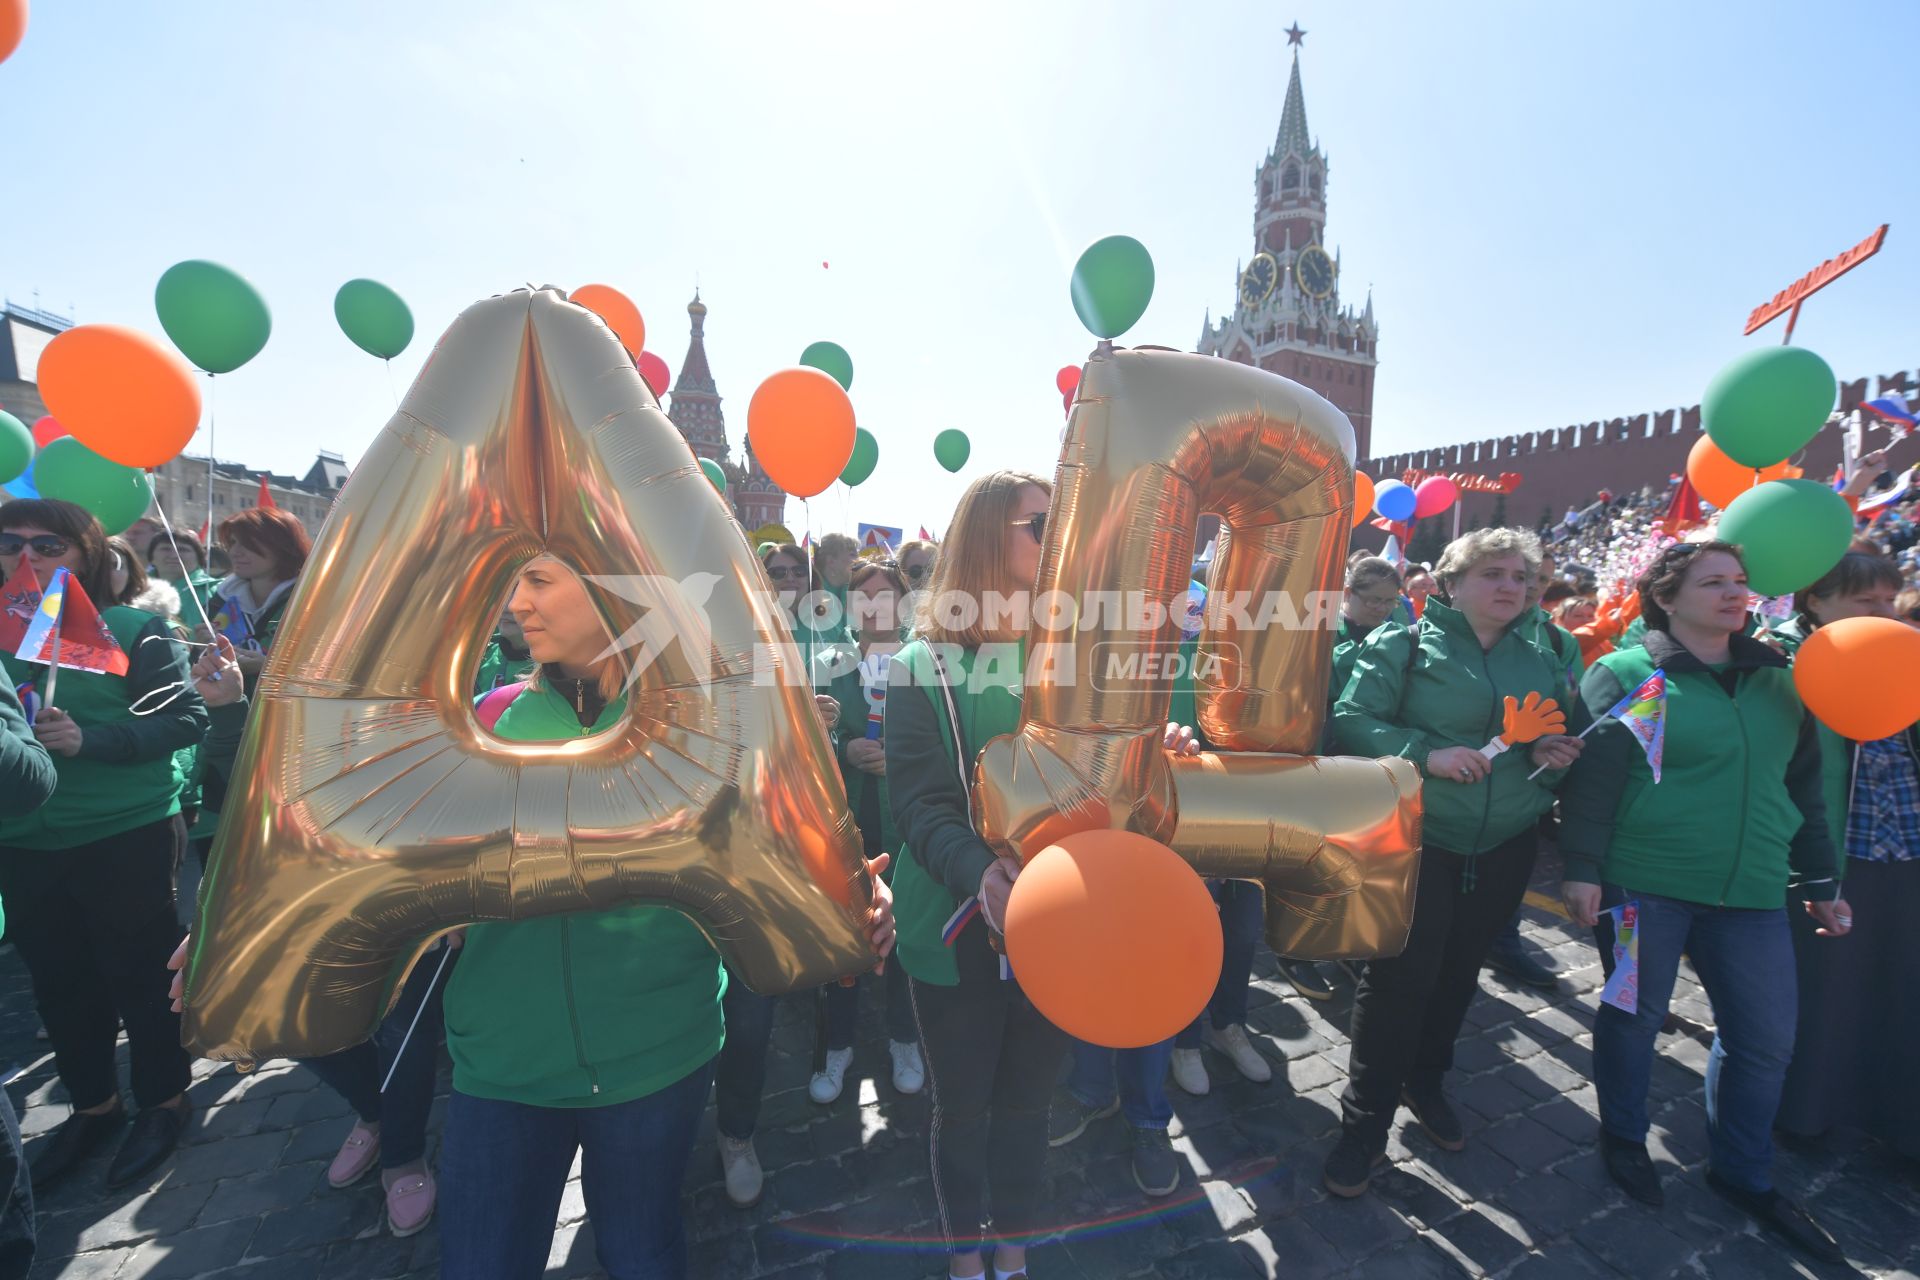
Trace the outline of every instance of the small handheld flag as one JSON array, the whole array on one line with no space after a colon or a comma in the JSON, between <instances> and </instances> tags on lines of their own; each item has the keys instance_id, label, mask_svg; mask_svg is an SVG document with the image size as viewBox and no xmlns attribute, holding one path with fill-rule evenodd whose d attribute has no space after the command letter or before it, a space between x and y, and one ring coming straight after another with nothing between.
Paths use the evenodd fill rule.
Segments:
<instances>
[{"instance_id":1,"label":"small handheld flag","mask_svg":"<svg viewBox=\"0 0 1920 1280\"><path fill-rule=\"evenodd\" d=\"M55 573L39 603L38 608L15 653L21 661L102 674L126 675L130 662L79 583L64 566Z\"/></svg>"},{"instance_id":2,"label":"small handheld flag","mask_svg":"<svg viewBox=\"0 0 1920 1280\"><path fill-rule=\"evenodd\" d=\"M1637 1012L1639 936L1637 923L1638 903L1630 901L1603 913L1613 918L1613 955L1615 964L1599 998L1602 1003L1610 1005L1630 1014Z\"/></svg>"},{"instance_id":3,"label":"small handheld flag","mask_svg":"<svg viewBox=\"0 0 1920 1280\"><path fill-rule=\"evenodd\" d=\"M1608 719L1618 719L1640 743L1646 754L1654 782L1658 783L1661 775L1666 707L1666 686L1664 669L1656 669L1648 678L1576 737L1583 738ZM1528 775L1530 779L1545 771L1545 766Z\"/></svg>"},{"instance_id":4,"label":"small handheld flag","mask_svg":"<svg viewBox=\"0 0 1920 1280\"><path fill-rule=\"evenodd\" d=\"M39 608L42 591L29 558L22 554L15 572L0 589L0 649L10 653L17 652Z\"/></svg>"},{"instance_id":5,"label":"small handheld flag","mask_svg":"<svg viewBox=\"0 0 1920 1280\"><path fill-rule=\"evenodd\" d=\"M1920 418L1907 408L1903 395L1889 394L1862 403L1861 407L1886 424L1896 440L1902 439L1920 424Z\"/></svg>"},{"instance_id":6,"label":"small handheld flag","mask_svg":"<svg viewBox=\"0 0 1920 1280\"><path fill-rule=\"evenodd\" d=\"M887 694L891 653L877 652L870 655L860 665L863 693L869 709L864 736L870 740L879 740L883 737L885 700Z\"/></svg>"}]
</instances>

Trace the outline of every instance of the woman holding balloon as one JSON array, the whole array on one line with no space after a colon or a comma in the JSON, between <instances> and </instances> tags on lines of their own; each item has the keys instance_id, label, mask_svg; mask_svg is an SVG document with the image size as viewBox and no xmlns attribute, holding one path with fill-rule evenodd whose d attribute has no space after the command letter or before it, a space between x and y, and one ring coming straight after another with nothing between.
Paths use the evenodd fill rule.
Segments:
<instances>
[{"instance_id":1,"label":"woman holding balloon","mask_svg":"<svg viewBox=\"0 0 1920 1280\"><path fill-rule=\"evenodd\" d=\"M1364 642L1333 718L1335 744L1348 755L1405 757L1424 774L1424 837L1411 932L1402 955L1366 963L1355 999L1349 1084L1342 1098L1343 1134L1326 1162L1322 1180L1336 1195L1357 1196L1366 1191L1399 1105L1406 1105L1431 1139L1449 1151L1464 1147L1464 1128L1441 1089L1485 953L1520 903L1536 860L1538 818L1551 807L1559 775L1579 754L1580 742L1539 723L1524 737L1509 726L1502 709L1516 700L1564 696L1564 674L1520 633L1541 550L1532 533L1491 528L1466 535L1447 546L1435 574L1447 599L1434 595L1415 627L1383 627ZM1527 749L1485 752L1504 733Z\"/></svg>"},{"instance_id":2,"label":"woman holding balloon","mask_svg":"<svg viewBox=\"0 0 1920 1280\"><path fill-rule=\"evenodd\" d=\"M1920 1008L1907 994L1920 975L1920 866L1920 722L1870 740L1856 741L1823 724L1819 727L1826 811L1847 898L1858 904L1845 946L1829 945L1806 911L1790 911L1800 1002L1792 1063L1788 1070L1775 1127L1790 1134L1814 1138L1843 1122L1873 1131L1908 1159L1920 1159L1920 1111L1911 1105L1911 1083L1920 1069ZM1917 652L1903 666L1875 671L1856 650L1820 644L1802 665L1805 644L1825 630L1824 641L1871 631L1833 625L1856 619L1886 620L1886 627L1898 627L1892 604L1904 584L1896 566L1884 556L1849 552L1826 576L1796 595L1796 615L1773 634L1797 661L1796 677L1811 705L1820 701L1823 659L1836 677L1825 684L1881 709L1899 681L1911 682L1920 654L1920 638L1903 646ZM1849 729L1872 734L1876 726ZM1896 645L1907 637L1890 632Z\"/></svg>"}]
</instances>

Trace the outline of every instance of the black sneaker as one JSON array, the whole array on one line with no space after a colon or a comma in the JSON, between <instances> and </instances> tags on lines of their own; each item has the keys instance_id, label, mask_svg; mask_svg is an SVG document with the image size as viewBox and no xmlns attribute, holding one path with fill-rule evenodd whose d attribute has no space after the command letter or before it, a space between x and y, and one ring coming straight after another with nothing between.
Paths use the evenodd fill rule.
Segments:
<instances>
[{"instance_id":1,"label":"black sneaker","mask_svg":"<svg viewBox=\"0 0 1920 1280\"><path fill-rule=\"evenodd\" d=\"M1466 1145L1463 1125L1439 1087L1430 1089L1422 1089L1417 1092L1410 1088L1402 1091L1401 1101L1413 1114L1423 1132L1437 1145L1448 1151L1461 1151Z\"/></svg>"},{"instance_id":2,"label":"black sneaker","mask_svg":"<svg viewBox=\"0 0 1920 1280\"><path fill-rule=\"evenodd\" d=\"M1320 971L1319 966L1311 961L1281 959L1278 964L1281 974L1286 977L1298 994L1311 1001L1320 1002L1330 1000L1335 993Z\"/></svg>"},{"instance_id":3,"label":"black sneaker","mask_svg":"<svg viewBox=\"0 0 1920 1280\"><path fill-rule=\"evenodd\" d=\"M1844 1252L1830 1234L1804 1209L1775 1190L1752 1192L1734 1185L1709 1169L1706 1180L1710 1187L1754 1218L1761 1226L1785 1239L1818 1261L1837 1263L1845 1260Z\"/></svg>"},{"instance_id":4,"label":"black sneaker","mask_svg":"<svg viewBox=\"0 0 1920 1280\"><path fill-rule=\"evenodd\" d=\"M1658 1174L1643 1142L1635 1143L1620 1138L1601 1128L1600 1133L1600 1149L1606 1169L1613 1181L1634 1200L1656 1208L1664 1206L1664 1195Z\"/></svg>"},{"instance_id":5,"label":"black sneaker","mask_svg":"<svg viewBox=\"0 0 1920 1280\"><path fill-rule=\"evenodd\" d=\"M1133 1147L1131 1158L1131 1172L1137 1186L1149 1197L1164 1197L1178 1188L1180 1177L1180 1162L1173 1149L1166 1130L1132 1128Z\"/></svg>"},{"instance_id":6,"label":"black sneaker","mask_svg":"<svg viewBox=\"0 0 1920 1280\"><path fill-rule=\"evenodd\" d=\"M51 1137L38 1145L31 1158L31 1179L34 1192L43 1191L58 1182L110 1136L126 1124L127 1116L124 1106L117 1106L111 1111L97 1116L76 1112L63 1122Z\"/></svg>"},{"instance_id":7,"label":"black sneaker","mask_svg":"<svg viewBox=\"0 0 1920 1280\"><path fill-rule=\"evenodd\" d=\"M184 1105L177 1107L150 1107L139 1112L111 1164L106 1179L107 1188L116 1189L140 1179L166 1161L176 1148L188 1115L188 1108Z\"/></svg>"},{"instance_id":8,"label":"black sneaker","mask_svg":"<svg viewBox=\"0 0 1920 1280\"><path fill-rule=\"evenodd\" d=\"M1082 1135L1092 1122L1117 1114L1120 1106L1117 1098L1102 1106L1092 1107L1082 1102L1069 1091L1063 1090L1053 1103L1049 1113L1048 1145L1055 1148L1067 1145Z\"/></svg>"},{"instance_id":9,"label":"black sneaker","mask_svg":"<svg viewBox=\"0 0 1920 1280\"><path fill-rule=\"evenodd\" d=\"M1358 1197L1368 1190L1372 1171L1387 1161L1383 1146L1369 1141L1351 1131L1344 1131L1328 1157L1323 1169L1323 1183L1333 1194L1346 1198Z\"/></svg>"},{"instance_id":10,"label":"black sneaker","mask_svg":"<svg viewBox=\"0 0 1920 1280\"><path fill-rule=\"evenodd\" d=\"M1557 976L1531 956L1517 937L1496 942L1487 954L1486 963L1492 967L1528 987L1545 990L1557 989L1558 983Z\"/></svg>"}]
</instances>

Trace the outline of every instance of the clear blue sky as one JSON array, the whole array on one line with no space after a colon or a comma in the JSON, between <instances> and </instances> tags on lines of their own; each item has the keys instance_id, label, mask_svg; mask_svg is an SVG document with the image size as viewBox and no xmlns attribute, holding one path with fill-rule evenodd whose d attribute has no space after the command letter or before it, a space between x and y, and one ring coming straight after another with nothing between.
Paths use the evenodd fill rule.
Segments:
<instances>
[{"instance_id":1,"label":"clear blue sky","mask_svg":"<svg viewBox=\"0 0 1920 1280\"><path fill-rule=\"evenodd\" d=\"M420 334L393 370L403 385L462 306L524 282L615 283L643 307L654 347L678 370L696 275L709 305L708 347L737 448L753 386L820 337L852 352L857 414L881 443L878 471L849 501L836 490L813 502L816 530L861 520L941 527L966 477L1000 464L1051 472L1062 415L1052 376L1091 346L1066 297L1071 260L1094 237L1123 230L1149 245L1160 275L1153 307L1127 340L1192 348L1205 311L1231 307L1235 261L1251 254L1253 173L1276 133L1289 63L1283 28L1299 20L1309 121L1331 161L1329 236L1344 252L1343 291L1358 302L1371 282L1382 331L1375 446L1393 450L1691 403L1720 363L1781 329L1740 337L1747 310L1885 220L1894 224L1883 254L1809 303L1797 335L1847 378L1920 365L1913 303L1920 291L1912 80L1898 60L1920 40L1920 6L1756 4L1001 4L809 3L635 5L623 0L80 4L40 0L23 46L0 70L10 184L0 215L0 292L90 320L157 328L151 287L172 261L209 256L249 276L273 306L275 334L261 357L219 383L220 456L295 471L323 447L356 459L393 409L385 371L337 332L332 292L354 275L385 280L412 303ZM953 425L972 435L974 462L950 478L931 459L932 436Z\"/></svg>"}]
</instances>

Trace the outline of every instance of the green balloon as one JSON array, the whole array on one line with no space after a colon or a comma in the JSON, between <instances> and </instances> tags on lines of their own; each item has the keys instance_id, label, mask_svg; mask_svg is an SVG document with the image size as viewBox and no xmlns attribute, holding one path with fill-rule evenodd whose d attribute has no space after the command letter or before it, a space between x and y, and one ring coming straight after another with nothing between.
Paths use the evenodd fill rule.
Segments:
<instances>
[{"instance_id":1,"label":"green balloon","mask_svg":"<svg viewBox=\"0 0 1920 1280\"><path fill-rule=\"evenodd\" d=\"M970 455L970 440L964 432L957 429L947 429L938 434L934 443L934 452L937 460L948 472L958 472L966 463Z\"/></svg>"},{"instance_id":2,"label":"green balloon","mask_svg":"<svg viewBox=\"0 0 1920 1280\"><path fill-rule=\"evenodd\" d=\"M334 308L338 324L351 341L370 354L389 360L401 354L409 344L414 332L414 322L407 304L391 288L371 279L359 278L347 282L336 293Z\"/></svg>"},{"instance_id":3,"label":"green balloon","mask_svg":"<svg viewBox=\"0 0 1920 1280\"><path fill-rule=\"evenodd\" d=\"M1806 445L1824 425L1836 399L1836 378L1823 358L1807 349L1781 346L1755 350L1725 366L1706 389L1701 406L1704 429L1723 453L1742 466L1767 467L1784 460Z\"/></svg>"},{"instance_id":4,"label":"green balloon","mask_svg":"<svg viewBox=\"0 0 1920 1280\"><path fill-rule=\"evenodd\" d=\"M202 260L189 260L175 264L162 275L155 289L155 305L161 325L176 347L194 364L209 374L229 373L251 360L266 344L272 327L268 306L250 283L224 265Z\"/></svg>"},{"instance_id":5,"label":"green balloon","mask_svg":"<svg viewBox=\"0 0 1920 1280\"><path fill-rule=\"evenodd\" d=\"M23 475L31 464L35 448L30 429L16 417L0 409L0 484L5 484Z\"/></svg>"},{"instance_id":6,"label":"green balloon","mask_svg":"<svg viewBox=\"0 0 1920 1280\"><path fill-rule=\"evenodd\" d=\"M1717 537L1743 548L1751 590L1765 596L1781 596L1808 586L1832 569L1851 544L1855 527L1852 511L1838 493L1823 483L1799 478L1764 482L1737 497L1720 517Z\"/></svg>"},{"instance_id":7,"label":"green balloon","mask_svg":"<svg viewBox=\"0 0 1920 1280\"><path fill-rule=\"evenodd\" d=\"M727 481L724 471L718 463L710 459L699 459L700 468L716 491L724 496L727 489Z\"/></svg>"},{"instance_id":8,"label":"green balloon","mask_svg":"<svg viewBox=\"0 0 1920 1280\"><path fill-rule=\"evenodd\" d=\"M870 477L877 464L878 455L877 440L866 428L857 428L853 451L839 479L849 486L857 486Z\"/></svg>"},{"instance_id":9,"label":"green balloon","mask_svg":"<svg viewBox=\"0 0 1920 1280\"><path fill-rule=\"evenodd\" d=\"M1142 317L1152 297L1155 275L1152 259L1143 244L1131 237L1116 234L1095 242L1080 256L1071 276L1072 305L1084 325L1096 336L1107 340L1117 337L1129 329Z\"/></svg>"},{"instance_id":10,"label":"green balloon","mask_svg":"<svg viewBox=\"0 0 1920 1280\"><path fill-rule=\"evenodd\" d=\"M802 352L799 364L818 369L830 375L846 390L850 391L853 374L853 365L849 354L838 344L827 341L819 341L811 344Z\"/></svg>"},{"instance_id":11,"label":"green balloon","mask_svg":"<svg viewBox=\"0 0 1920 1280\"><path fill-rule=\"evenodd\" d=\"M109 535L123 531L146 512L153 497L145 471L110 461L69 436L53 440L40 452L35 465L35 483L44 497L68 501L86 509L96 516Z\"/></svg>"}]
</instances>

